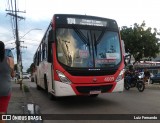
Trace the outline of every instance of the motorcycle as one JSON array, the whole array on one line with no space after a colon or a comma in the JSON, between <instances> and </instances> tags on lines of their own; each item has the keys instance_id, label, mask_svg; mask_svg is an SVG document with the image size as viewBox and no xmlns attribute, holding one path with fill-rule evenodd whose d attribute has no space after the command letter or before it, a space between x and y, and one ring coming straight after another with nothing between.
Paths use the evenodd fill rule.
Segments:
<instances>
[{"instance_id":1,"label":"motorcycle","mask_svg":"<svg viewBox=\"0 0 160 123\"><path fill-rule=\"evenodd\" d=\"M136 75L132 75L131 80L131 82L129 82L129 77L131 76L126 75L124 78L124 88L127 90L131 89L129 88L137 87L137 88L139 92L143 92L145 88L145 85L143 81L139 79L138 74L134 74Z\"/></svg>"}]
</instances>

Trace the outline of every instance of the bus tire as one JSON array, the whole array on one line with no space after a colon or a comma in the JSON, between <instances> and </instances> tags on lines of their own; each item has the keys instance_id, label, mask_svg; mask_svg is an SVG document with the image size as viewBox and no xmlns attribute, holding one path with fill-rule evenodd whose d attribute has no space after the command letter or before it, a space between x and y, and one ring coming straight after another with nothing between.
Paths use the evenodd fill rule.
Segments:
<instances>
[{"instance_id":1,"label":"bus tire","mask_svg":"<svg viewBox=\"0 0 160 123\"><path fill-rule=\"evenodd\" d=\"M40 90L41 88L37 83L37 75L35 78L36 86L37 90Z\"/></svg>"},{"instance_id":2,"label":"bus tire","mask_svg":"<svg viewBox=\"0 0 160 123\"><path fill-rule=\"evenodd\" d=\"M44 79L45 91L48 92L48 88L47 79L46 75L44 75Z\"/></svg>"},{"instance_id":3,"label":"bus tire","mask_svg":"<svg viewBox=\"0 0 160 123\"><path fill-rule=\"evenodd\" d=\"M36 85L37 90L40 90L42 88L38 85Z\"/></svg>"},{"instance_id":4,"label":"bus tire","mask_svg":"<svg viewBox=\"0 0 160 123\"><path fill-rule=\"evenodd\" d=\"M48 98L51 100L57 101L55 100L59 99L52 94L48 92Z\"/></svg>"}]
</instances>

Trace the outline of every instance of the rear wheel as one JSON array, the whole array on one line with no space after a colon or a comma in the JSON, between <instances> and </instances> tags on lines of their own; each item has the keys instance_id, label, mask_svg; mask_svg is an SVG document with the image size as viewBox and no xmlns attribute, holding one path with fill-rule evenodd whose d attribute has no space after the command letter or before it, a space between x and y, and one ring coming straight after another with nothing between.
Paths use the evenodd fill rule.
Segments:
<instances>
[{"instance_id":1,"label":"rear wheel","mask_svg":"<svg viewBox=\"0 0 160 123\"><path fill-rule=\"evenodd\" d=\"M37 77L35 79L37 91L38 90L42 89L41 88L37 83Z\"/></svg>"},{"instance_id":2,"label":"rear wheel","mask_svg":"<svg viewBox=\"0 0 160 123\"><path fill-rule=\"evenodd\" d=\"M37 90L40 90L42 88L38 85L36 86Z\"/></svg>"},{"instance_id":3,"label":"rear wheel","mask_svg":"<svg viewBox=\"0 0 160 123\"><path fill-rule=\"evenodd\" d=\"M46 75L44 75L44 79L45 91L48 92L48 88L47 79Z\"/></svg>"}]
</instances>

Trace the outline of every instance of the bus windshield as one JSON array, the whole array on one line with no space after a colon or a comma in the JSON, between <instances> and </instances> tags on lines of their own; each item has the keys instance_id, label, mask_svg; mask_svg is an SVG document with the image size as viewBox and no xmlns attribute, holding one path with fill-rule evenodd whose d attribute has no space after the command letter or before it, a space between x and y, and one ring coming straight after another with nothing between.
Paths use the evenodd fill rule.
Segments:
<instances>
[{"instance_id":1,"label":"bus windshield","mask_svg":"<svg viewBox=\"0 0 160 123\"><path fill-rule=\"evenodd\" d=\"M82 68L108 68L117 66L120 62L121 60L121 56L120 45L119 36L118 32L111 31L104 29L100 30L88 29L83 29L71 28L73 29L67 28L58 28L56 32L57 48L57 58L60 63L65 65L69 67Z\"/></svg>"}]
</instances>

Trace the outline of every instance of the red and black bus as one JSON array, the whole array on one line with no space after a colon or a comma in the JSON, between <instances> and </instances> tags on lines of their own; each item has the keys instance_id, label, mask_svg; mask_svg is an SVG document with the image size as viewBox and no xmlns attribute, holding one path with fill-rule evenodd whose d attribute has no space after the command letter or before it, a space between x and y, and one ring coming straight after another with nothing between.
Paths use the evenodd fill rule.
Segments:
<instances>
[{"instance_id":1,"label":"red and black bus","mask_svg":"<svg viewBox=\"0 0 160 123\"><path fill-rule=\"evenodd\" d=\"M40 87L46 90L51 95L58 96L87 95L96 96L101 93L116 92L122 92L124 87L124 80L123 76L124 70L123 71L124 66L123 49L118 26L115 20L99 17L83 15L57 14L55 14L45 34L34 56L34 63L36 67L34 74L38 90Z\"/></svg>"}]
</instances>

